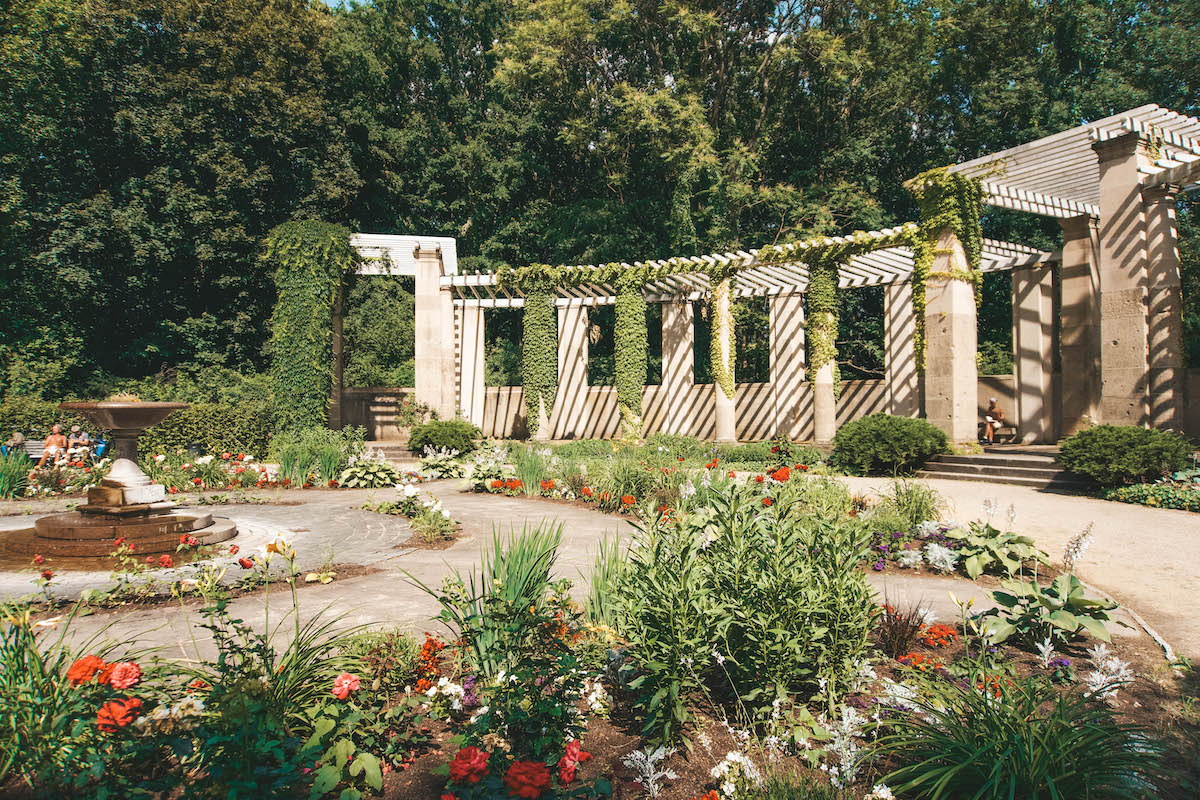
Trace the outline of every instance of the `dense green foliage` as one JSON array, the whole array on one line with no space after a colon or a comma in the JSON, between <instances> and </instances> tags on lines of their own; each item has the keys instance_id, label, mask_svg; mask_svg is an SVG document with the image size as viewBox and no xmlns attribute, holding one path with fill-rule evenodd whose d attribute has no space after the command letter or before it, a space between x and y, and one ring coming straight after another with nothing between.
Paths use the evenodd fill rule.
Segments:
<instances>
[{"instance_id":1,"label":"dense green foliage","mask_svg":"<svg viewBox=\"0 0 1200 800\"><path fill-rule=\"evenodd\" d=\"M863 474L873 472L895 473L908 471L920 467L933 455L949 452L946 433L924 420L883 414L873 414L845 424L835 434L832 461L847 471Z\"/></svg>"},{"instance_id":2,"label":"dense green foliage","mask_svg":"<svg viewBox=\"0 0 1200 800\"><path fill-rule=\"evenodd\" d=\"M615 376L622 433L625 438L640 439L642 434L642 419L643 411L642 394L646 382L648 361L647 305L643 296L641 284L625 281L619 288L615 304L616 320L614 339Z\"/></svg>"},{"instance_id":3,"label":"dense green foliage","mask_svg":"<svg viewBox=\"0 0 1200 800\"><path fill-rule=\"evenodd\" d=\"M344 326L344 387L411 387L415 385L413 280L410 276L348 276Z\"/></svg>"},{"instance_id":4,"label":"dense green foliage","mask_svg":"<svg viewBox=\"0 0 1200 800\"><path fill-rule=\"evenodd\" d=\"M323 486L338 478L347 467L362 456L364 449L364 432L362 428L348 427L340 431L333 431L321 426L284 431L273 438L269 451L271 460L279 465L279 479L295 486L302 486L313 480Z\"/></svg>"},{"instance_id":5,"label":"dense green foliage","mask_svg":"<svg viewBox=\"0 0 1200 800\"><path fill-rule=\"evenodd\" d=\"M1104 498L1115 501L1157 507L1191 511L1200 511L1200 488L1192 484L1161 483L1163 484L1138 484L1111 489L1104 493Z\"/></svg>"},{"instance_id":6,"label":"dense green foliage","mask_svg":"<svg viewBox=\"0 0 1200 800\"><path fill-rule=\"evenodd\" d=\"M202 403L174 412L162 422L142 434L139 438L139 453L144 456L198 445L204 453L217 454L224 452L245 453L261 459L267 452L271 434L271 408L260 405L238 405Z\"/></svg>"},{"instance_id":7,"label":"dense green foliage","mask_svg":"<svg viewBox=\"0 0 1200 800\"><path fill-rule=\"evenodd\" d=\"M523 329L521 365L522 382L527 419L527 428L530 435L537 433L543 410L547 420L553 409L558 387L558 330L557 311L553 303L553 295L549 286L542 284L526 291L523 315Z\"/></svg>"},{"instance_id":8,"label":"dense green foliage","mask_svg":"<svg viewBox=\"0 0 1200 800\"><path fill-rule=\"evenodd\" d=\"M268 230L291 219L322 218L355 230L456 235L463 270L534 262L595 263L760 246L806 234L868 229L917 217L916 205L900 184L923 170L1004 148L1146 102L1197 112L1197 0L1145 6L1126 0L1076 0L1060 3L941 0L706 6L683 0L663 4L476 0L465 4L380 0L335 8L302 0L92 0L16 0L0 8L0 286L0 380L5 391L63 397L98 370L129 376L218 365L245 372L265 369L273 288L255 253ZM1194 201L1182 201L1180 223L1189 350L1200 343ZM988 209L983 222L987 235L1052 246L1060 236L1054 220ZM878 318L843 311L841 340L867 343L865 350L839 347L846 364L864 362ZM981 314L981 342L1004 341L1011 322ZM358 374L397 369L392 356Z\"/></svg>"},{"instance_id":9,"label":"dense green foliage","mask_svg":"<svg viewBox=\"0 0 1200 800\"><path fill-rule=\"evenodd\" d=\"M341 226L308 221L285 224L273 229L265 244L264 259L273 266L278 299L272 318L271 331L272 354L271 371L272 386L276 399L276 425L281 430L299 429L324 424L333 381L333 317L343 291L343 276L358 264L359 256L349 242L349 232Z\"/></svg>"},{"instance_id":10,"label":"dense green foliage","mask_svg":"<svg viewBox=\"0 0 1200 800\"><path fill-rule=\"evenodd\" d=\"M1056 800L1091 797L1134 798L1150 796L1154 780L1160 778L1162 749L1143 729L1120 720L1112 708L1092 701L1079 690L1064 693L1042 678L1036 677L998 679L994 695L965 684L946 682L931 701L920 701L916 708L890 719L875 746L876 752L896 755L901 765L883 778L898 796L937 800L964 797L992 800L1017 797Z\"/></svg>"},{"instance_id":11,"label":"dense green foliage","mask_svg":"<svg viewBox=\"0 0 1200 800\"><path fill-rule=\"evenodd\" d=\"M1172 433L1133 426L1098 425L1079 432L1063 442L1059 459L1066 469L1091 478L1106 487L1156 480L1184 468L1191 450L1186 440Z\"/></svg>"},{"instance_id":12,"label":"dense green foliage","mask_svg":"<svg viewBox=\"0 0 1200 800\"><path fill-rule=\"evenodd\" d=\"M420 454L424 452L425 448L457 450L460 454L467 455L475 449L475 443L482 435L478 427L466 420L455 419L453 420L434 420L412 427L410 434L409 447L412 452Z\"/></svg>"}]
</instances>

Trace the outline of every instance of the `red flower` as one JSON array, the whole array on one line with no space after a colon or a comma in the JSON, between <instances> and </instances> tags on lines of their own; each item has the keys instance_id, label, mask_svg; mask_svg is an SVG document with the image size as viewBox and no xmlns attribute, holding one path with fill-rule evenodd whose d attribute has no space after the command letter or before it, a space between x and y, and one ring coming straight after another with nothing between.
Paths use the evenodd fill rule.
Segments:
<instances>
[{"instance_id":1,"label":"red flower","mask_svg":"<svg viewBox=\"0 0 1200 800\"><path fill-rule=\"evenodd\" d=\"M152 565L154 562L154 558L151 556L147 556L144 562L148 565Z\"/></svg>"},{"instance_id":2,"label":"red flower","mask_svg":"<svg viewBox=\"0 0 1200 800\"><path fill-rule=\"evenodd\" d=\"M477 783L487 774L489 754L473 746L466 746L459 750L454 759L449 766L449 774L452 781L459 783Z\"/></svg>"},{"instance_id":3,"label":"red flower","mask_svg":"<svg viewBox=\"0 0 1200 800\"><path fill-rule=\"evenodd\" d=\"M535 800L543 794L550 786L550 775L545 763L528 761L515 761L503 779L511 794L529 800Z\"/></svg>"},{"instance_id":4,"label":"red flower","mask_svg":"<svg viewBox=\"0 0 1200 800\"><path fill-rule=\"evenodd\" d=\"M102 706L97 713L97 726L101 731L114 732L119 728L124 727L136 719L138 710L142 707L142 701L137 698L125 698L125 699L111 701Z\"/></svg>"},{"instance_id":5,"label":"red flower","mask_svg":"<svg viewBox=\"0 0 1200 800\"><path fill-rule=\"evenodd\" d=\"M771 473L771 478L778 482L786 482L790 479L791 471L788 467L783 466Z\"/></svg>"},{"instance_id":6,"label":"red flower","mask_svg":"<svg viewBox=\"0 0 1200 800\"><path fill-rule=\"evenodd\" d=\"M172 557L168 554L163 554L159 556L158 561L160 567L165 568L169 568L174 566Z\"/></svg>"},{"instance_id":7,"label":"red flower","mask_svg":"<svg viewBox=\"0 0 1200 800\"><path fill-rule=\"evenodd\" d=\"M140 682L142 677L142 672L137 664L133 662L121 662L112 666L108 682L113 688L120 690L128 689Z\"/></svg>"},{"instance_id":8,"label":"red flower","mask_svg":"<svg viewBox=\"0 0 1200 800\"><path fill-rule=\"evenodd\" d=\"M357 691L360 687L360 682L358 677L350 673L340 673L334 680L334 687L332 692L336 698L343 701L347 699L351 692Z\"/></svg>"},{"instance_id":9,"label":"red flower","mask_svg":"<svg viewBox=\"0 0 1200 800\"><path fill-rule=\"evenodd\" d=\"M771 507L773 500L769 497L765 497L761 500L764 507Z\"/></svg>"},{"instance_id":10,"label":"red flower","mask_svg":"<svg viewBox=\"0 0 1200 800\"><path fill-rule=\"evenodd\" d=\"M202 478L198 477L196 477L192 479L192 483L197 486L202 486L203 482Z\"/></svg>"},{"instance_id":11,"label":"red flower","mask_svg":"<svg viewBox=\"0 0 1200 800\"><path fill-rule=\"evenodd\" d=\"M728 472L728 476L731 480L732 479L736 478L736 472L732 470Z\"/></svg>"},{"instance_id":12,"label":"red flower","mask_svg":"<svg viewBox=\"0 0 1200 800\"><path fill-rule=\"evenodd\" d=\"M196 690L194 691L204 690L210 688L208 684L201 679L196 679L188 684L187 688L189 691Z\"/></svg>"},{"instance_id":13,"label":"red flower","mask_svg":"<svg viewBox=\"0 0 1200 800\"><path fill-rule=\"evenodd\" d=\"M584 486L581 490L581 494L586 497L593 497L594 493L593 489L589 486Z\"/></svg>"},{"instance_id":14,"label":"red flower","mask_svg":"<svg viewBox=\"0 0 1200 800\"><path fill-rule=\"evenodd\" d=\"M763 483L765 479L763 475L756 475L755 478L756 483L762 484Z\"/></svg>"},{"instance_id":15,"label":"red flower","mask_svg":"<svg viewBox=\"0 0 1200 800\"><path fill-rule=\"evenodd\" d=\"M107 665L104 661L97 656L89 654L77 659L69 668L66 674L68 681L75 686L88 682L98 673L102 672Z\"/></svg>"},{"instance_id":16,"label":"red flower","mask_svg":"<svg viewBox=\"0 0 1200 800\"><path fill-rule=\"evenodd\" d=\"M565 753L559 761L557 766L559 781L564 786L568 784L574 779L577 765L592 758L591 754L581 750L581 742L574 739L568 742Z\"/></svg>"},{"instance_id":17,"label":"red flower","mask_svg":"<svg viewBox=\"0 0 1200 800\"><path fill-rule=\"evenodd\" d=\"M290 479L284 478L281 482L282 487L286 487L290 486Z\"/></svg>"},{"instance_id":18,"label":"red flower","mask_svg":"<svg viewBox=\"0 0 1200 800\"><path fill-rule=\"evenodd\" d=\"M190 547L198 547L200 543L197 537L191 535L187 537L185 544Z\"/></svg>"},{"instance_id":19,"label":"red flower","mask_svg":"<svg viewBox=\"0 0 1200 800\"><path fill-rule=\"evenodd\" d=\"M48 581L52 579L54 574L52 570L46 569L41 573L41 577L45 580Z\"/></svg>"},{"instance_id":20,"label":"red flower","mask_svg":"<svg viewBox=\"0 0 1200 800\"><path fill-rule=\"evenodd\" d=\"M327 484L329 488L337 488L339 483L335 480L330 480Z\"/></svg>"},{"instance_id":21,"label":"red flower","mask_svg":"<svg viewBox=\"0 0 1200 800\"><path fill-rule=\"evenodd\" d=\"M119 548L126 540L126 537L118 537L114 542L114 546Z\"/></svg>"},{"instance_id":22,"label":"red flower","mask_svg":"<svg viewBox=\"0 0 1200 800\"><path fill-rule=\"evenodd\" d=\"M706 469L712 469L716 468L718 464L718 458L714 458L705 465Z\"/></svg>"},{"instance_id":23,"label":"red flower","mask_svg":"<svg viewBox=\"0 0 1200 800\"><path fill-rule=\"evenodd\" d=\"M238 563L242 568L247 569L251 569L253 566L253 562L249 559L243 557L238 559Z\"/></svg>"},{"instance_id":24,"label":"red flower","mask_svg":"<svg viewBox=\"0 0 1200 800\"><path fill-rule=\"evenodd\" d=\"M441 796L440 800L456 800L453 794L445 793Z\"/></svg>"},{"instance_id":25,"label":"red flower","mask_svg":"<svg viewBox=\"0 0 1200 800\"><path fill-rule=\"evenodd\" d=\"M138 548L136 544L137 543L130 543L127 549L131 552L136 552Z\"/></svg>"},{"instance_id":26,"label":"red flower","mask_svg":"<svg viewBox=\"0 0 1200 800\"><path fill-rule=\"evenodd\" d=\"M183 534L179 536L179 543L182 544L186 544L188 540L189 536L187 534Z\"/></svg>"},{"instance_id":27,"label":"red flower","mask_svg":"<svg viewBox=\"0 0 1200 800\"><path fill-rule=\"evenodd\" d=\"M176 487L172 486L168 487L167 491L171 494L173 494L178 493L178 489Z\"/></svg>"},{"instance_id":28,"label":"red flower","mask_svg":"<svg viewBox=\"0 0 1200 800\"><path fill-rule=\"evenodd\" d=\"M229 546L229 555L237 555L240 550L239 546L235 544Z\"/></svg>"},{"instance_id":29,"label":"red flower","mask_svg":"<svg viewBox=\"0 0 1200 800\"><path fill-rule=\"evenodd\" d=\"M631 495L625 495L621 497L621 504L626 507L633 506L636 502L636 498Z\"/></svg>"},{"instance_id":30,"label":"red flower","mask_svg":"<svg viewBox=\"0 0 1200 800\"><path fill-rule=\"evenodd\" d=\"M503 488L503 481L499 480L493 480L489 485L491 489L499 489Z\"/></svg>"},{"instance_id":31,"label":"red flower","mask_svg":"<svg viewBox=\"0 0 1200 800\"><path fill-rule=\"evenodd\" d=\"M46 560L44 556L40 554L36 554L33 558L33 565L40 565L44 564Z\"/></svg>"},{"instance_id":32,"label":"red flower","mask_svg":"<svg viewBox=\"0 0 1200 800\"><path fill-rule=\"evenodd\" d=\"M808 471L809 467L804 464L802 464L797 467L802 471Z\"/></svg>"}]
</instances>

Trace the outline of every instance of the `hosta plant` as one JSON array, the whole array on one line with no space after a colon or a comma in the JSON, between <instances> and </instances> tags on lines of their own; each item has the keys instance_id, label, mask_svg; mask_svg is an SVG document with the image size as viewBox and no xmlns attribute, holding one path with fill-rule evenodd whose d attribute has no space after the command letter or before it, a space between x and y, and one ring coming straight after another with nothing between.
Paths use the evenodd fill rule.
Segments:
<instances>
[{"instance_id":1,"label":"hosta plant","mask_svg":"<svg viewBox=\"0 0 1200 800\"><path fill-rule=\"evenodd\" d=\"M402 473L395 467L387 462L379 461L360 461L346 468L340 475L338 479L339 485L349 488L382 488L396 485L402 480Z\"/></svg>"},{"instance_id":2,"label":"hosta plant","mask_svg":"<svg viewBox=\"0 0 1200 800\"><path fill-rule=\"evenodd\" d=\"M1000 643L1014 636L1030 643L1040 643L1049 638L1057 642L1069 642L1086 632L1106 642L1112 640L1105 624L1114 621L1109 613L1119 607L1116 603L1096 598L1087 597L1084 586L1073 574L1063 573L1050 586L1041 587L1034 581L1002 580L1003 591L993 591L991 595L997 607L983 613L980 618L988 620L986 627L992 643Z\"/></svg>"},{"instance_id":3,"label":"hosta plant","mask_svg":"<svg viewBox=\"0 0 1200 800\"><path fill-rule=\"evenodd\" d=\"M1006 576L1012 576L1020 570L1025 562L1032 560L1047 566L1049 562L1047 554L1035 546L1032 538L1010 532L1001 532L989 523L973 522L968 529L954 529L946 532L945 536L960 543L956 549L960 559L960 565L971 579L976 579L985 572L998 572Z\"/></svg>"}]
</instances>

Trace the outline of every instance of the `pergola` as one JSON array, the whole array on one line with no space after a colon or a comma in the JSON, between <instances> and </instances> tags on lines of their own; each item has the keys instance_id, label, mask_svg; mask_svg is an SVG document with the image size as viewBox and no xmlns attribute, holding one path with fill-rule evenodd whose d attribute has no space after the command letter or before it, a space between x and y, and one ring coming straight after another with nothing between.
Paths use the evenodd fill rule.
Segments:
<instances>
[{"instance_id":1,"label":"pergola","mask_svg":"<svg viewBox=\"0 0 1200 800\"><path fill-rule=\"evenodd\" d=\"M663 386L646 388L652 429L734 440L738 430L827 440L844 414L822 398L821 385L832 383L832 370L806 376L804 295L809 289L812 259L837 243L855 243L855 253L841 262L836 274L842 289L885 286L886 376L880 400L856 409L925 416L958 441L974 439L978 414L975 293L969 283L957 278L968 268L963 247L953 230L937 231L934 265L924 283L924 309L913 306L914 223L845 237L818 237L777 247L658 260L559 268L585 277L557 287L559 397L539 435L568 438L599 430L593 417L611 415L611 388L587 386L587 307L616 302L618 289L611 280L587 281L586 275L622 276L626 270L649 276L640 290L646 301L663 303ZM1175 193L1195 188L1200 176L1200 121L1150 104L948 169L980 180L984 203L1059 218L1064 232L1064 250L1052 253L1012 243L983 239L979 272L1012 272L1014 323L1014 418L1023 441L1050 441L1090 421L1182 427L1184 397L1178 264L1173 209ZM445 415L460 411L479 425L489 416L490 390L483 386L483 315L487 309L523 307L522 288L501 274L458 275L454 239L360 234L352 242L370 261L366 270L416 276L416 394ZM733 398L710 386L695 386L692 371L692 300L718 298L717 282L737 297L768 297L771 313L772 380L769 387L739 387ZM917 314L924 314L924 361L915 350ZM746 422L747 413L772 419Z\"/></svg>"}]
</instances>

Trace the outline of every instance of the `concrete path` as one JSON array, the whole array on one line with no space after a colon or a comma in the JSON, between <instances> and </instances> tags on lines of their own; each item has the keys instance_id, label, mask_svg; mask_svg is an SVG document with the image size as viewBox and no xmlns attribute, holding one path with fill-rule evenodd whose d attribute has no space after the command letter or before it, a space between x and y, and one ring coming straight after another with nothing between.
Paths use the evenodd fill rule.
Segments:
<instances>
[{"instance_id":1,"label":"concrete path","mask_svg":"<svg viewBox=\"0 0 1200 800\"><path fill-rule=\"evenodd\" d=\"M576 581L576 596L586 594L585 579L602 536L628 533L628 522L592 510L535 498L516 498L460 493L458 481L439 481L424 487L438 496L463 527L461 538L445 551L402 547L411 534L404 520L363 511L359 507L371 494L380 499L391 492L311 491L287 494L304 502L295 506L233 506L214 509L249 526L254 537L266 539L285 530L295 543L301 569L310 571L326 561L374 565L380 572L300 589L302 617L318 614L345 615L338 627L364 624L389 625L416 632L442 629L430 619L439 611L436 601L410 583L407 572L435 590L455 569L465 574L479 567L480 552L497 526L502 533L546 520L564 523L564 539L554 574ZM1081 577L1140 612L1183 654L1200 658L1200 628L1191 605L1200 588L1193 566L1200 555L1200 515L1137 507L1022 488L952 481L929 481L950 503L950 516L964 521L982 517L981 504L990 497L1004 510L1012 502L1018 513L1017 528L1032 535L1057 562L1068 539L1094 520L1096 540L1077 570ZM76 621L76 635L86 637L97 633L138 646L161 646L164 658L194 658L196 641L206 655L210 652L205 631L197 628L199 603L193 601L183 610L178 606L99 613ZM953 591L962 601L975 596L977 610L984 606L987 592L963 578L900 576L869 575L879 592L898 602L923 601L942 620L958 616L947 592ZM265 604L260 594L231 602L233 615L262 630ZM273 629L290 605L285 590L272 588L270 622ZM859 494L886 489L887 480L849 478L845 481ZM1118 635L1140 635L1117 628Z\"/></svg>"}]
</instances>

